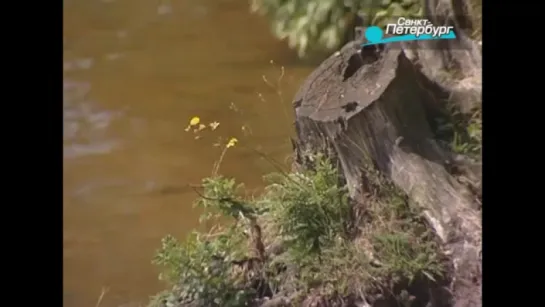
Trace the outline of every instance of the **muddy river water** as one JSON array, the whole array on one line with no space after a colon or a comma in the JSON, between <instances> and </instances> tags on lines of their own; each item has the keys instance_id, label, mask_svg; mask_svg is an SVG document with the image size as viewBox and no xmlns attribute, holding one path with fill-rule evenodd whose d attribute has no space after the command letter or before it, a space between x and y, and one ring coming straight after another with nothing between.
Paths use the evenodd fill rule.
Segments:
<instances>
[{"instance_id":1,"label":"muddy river water","mask_svg":"<svg viewBox=\"0 0 545 307\"><path fill-rule=\"evenodd\" d=\"M183 237L198 225L199 212L191 207L196 195L185 184L197 183L211 172L214 161L218 158L221 150L213 145L220 138L238 137L240 145L229 150L221 167L222 174L235 177L251 188L260 188L262 175L275 169L247 147L255 148L282 162L290 153L289 136L292 132L290 101L302 80L312 69L299 64L284 44L271 37L266 19L250 14L247 0L65 0L63 40L64 58L64 97L63 101L64 125L64 193L64 255L64 305L68 307L95 306L103 288L108 290L99 306L145 306L148 296L161 289L156 270L150 262L165 233ZM204 131L198 140L193 133L184 131L192 116L198 116L206 123L215 121L220 124L215 131ZM281 72L280 65L285 66L285 75L281 83L282 98L262 80L263 74L274 83Z\"/></svg>"}]
</instances>

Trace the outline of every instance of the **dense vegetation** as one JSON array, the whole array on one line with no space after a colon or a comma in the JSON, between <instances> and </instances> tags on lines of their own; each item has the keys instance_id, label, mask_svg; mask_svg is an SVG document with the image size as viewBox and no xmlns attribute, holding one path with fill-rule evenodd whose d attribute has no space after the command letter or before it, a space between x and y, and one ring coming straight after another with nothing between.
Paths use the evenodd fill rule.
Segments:
<instances>
[{"instance_id":1,"label":"dense vegetation","mask_svg":"<svg viewBox=\"0 0 545 307\"><path fill-rule=\"evenodd\" d=\"M267 177L268 186L262 196L245 195L242 186L236 184L234 179L218 176L204 179L202 183L203 192L195 204L208 211L203 217L202 222L219 218L229 218L230 222L212 227L209 233L194 232L183 242L171 236L165 237L154 262L162 267L161 279L167 281L171 288L155 297L151 306L184 306L191 302L196 306L252 306L272 297L298 307L303 300L347 300L360 297L362 293L397 293L395 300L410 300L406 292L391 288L401 283L407 286L416 281L441 279L445 271L433 235L428 232L418 212L401 193L376 173L370 173L376 188L372 204L363 212L358 212L350 205L345 186L341 183L335 167L322 157L316 157L314 170L275 174Z\"/></svg>"}]
</instances>

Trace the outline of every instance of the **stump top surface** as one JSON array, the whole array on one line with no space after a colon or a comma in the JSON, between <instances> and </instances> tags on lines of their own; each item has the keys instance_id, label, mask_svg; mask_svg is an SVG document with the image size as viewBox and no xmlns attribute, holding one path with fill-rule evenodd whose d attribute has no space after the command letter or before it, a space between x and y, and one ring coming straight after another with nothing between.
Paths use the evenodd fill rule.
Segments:
<instances>
[{"instance_id":1,"label":"stump top surface","mask_svg":"<svg viewBox=\"0 0 545 307\"><path fill-rule=\"evenodd\" d=\"M398 57L401 51L393 48L385 50L377 54L361 53L356 42L350 42L339 51L332 55L310 74L297 93L294 100L294 105L297 117L302 116L321 121L333 121L340 117L349 118L363 109L379 98L394 78L397 66Z\"/></svg>"}]
</instances>

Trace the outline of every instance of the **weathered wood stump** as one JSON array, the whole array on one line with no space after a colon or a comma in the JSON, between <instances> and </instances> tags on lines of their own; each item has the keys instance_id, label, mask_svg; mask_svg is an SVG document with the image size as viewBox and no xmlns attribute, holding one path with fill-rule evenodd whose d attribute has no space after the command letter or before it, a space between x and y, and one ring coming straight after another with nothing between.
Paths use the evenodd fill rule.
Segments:
<instances>
[{"instance_id":1,"label":"weathered wood stump","mask_svg":"<svg viewBox=\"0 0 545 307\"><path fill-rule=\"evenodd\" d=\"M473 108L480 107L482 88L482 70L481 41L476 41L470 38L469 34L475 32L475 28L480 28L470 16L481 14L477 12L471 2L480 2L480 0L425 0L426 17L435 25L446 25L453 26L457 36L457 40L443 40L421 41L409 43L404 43L403 49L412 62L418 65L422 73L429 79L448 93L450 101L458 104L462 112L471 112Z\"/></svg>"},{"instance_id":2,"label":"weathered wood stump","mask_svg":"<svg viewBox=\"0 0 545 307\"><path fill-rule=\"evenodd\" d=\"M309 76L294 99L297 138L294 142L298 164L304 164L309 154L324 153L338 163L346 181L352 198L363 205L368 194L364 169L371 166L380 172L406 193L413 202L419 204L427 220L441 241L453 264L454 272L450 289L453 295L451 306L481 306L481 214L476 191L459 182L453 174L452 165L459 163L449 151L437 144L428 121L427 110L430 106L436 105L445 95L456 96L456 103L463 105L472 97L480 94L480 81L468 86L460 83L468 79L480 79L480 53L469 38L465 37L442 46L417 43L410 46L391 45L382 50L371 49L358 51L359 42L350 43L326 60ZM439 79L438 71L450 72L452 62L457 63L455 69L461 72L462 77ZM480 181L481 176L478 167L467 168L468 176ZM479 98L471 102L481 103Z\"/></svg>"}]
</instances>

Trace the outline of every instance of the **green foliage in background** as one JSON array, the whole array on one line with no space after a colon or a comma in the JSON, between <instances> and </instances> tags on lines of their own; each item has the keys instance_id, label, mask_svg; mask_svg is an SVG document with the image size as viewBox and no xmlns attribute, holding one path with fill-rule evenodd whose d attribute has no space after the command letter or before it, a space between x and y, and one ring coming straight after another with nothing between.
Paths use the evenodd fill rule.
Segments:
<instances>
[{"instance_id":1,"label":"green foliage in background","mask_svg":"<svg viewBox=\"0 0 545 307\"><path fill-rule=\"evenodd\" d=\"M349 40L353 39L354 27L373 25L382 26L400 16L417 18L422 16L422 9L421 0L251 0L251 11L265 16L271 21L273 34L280 39L286 39L290 47L297 50L299 56L304 57L310 53L319 52L330 52L338 48ZM362 17L365 23L359 25L357 16Z\"/></svg>"}]
</instances>

